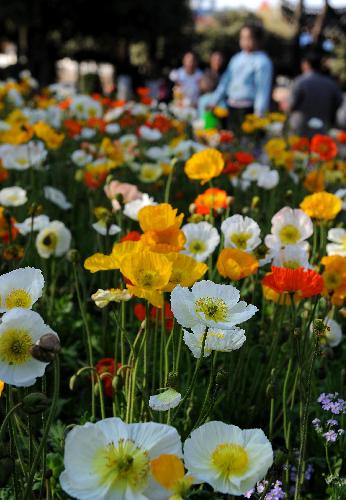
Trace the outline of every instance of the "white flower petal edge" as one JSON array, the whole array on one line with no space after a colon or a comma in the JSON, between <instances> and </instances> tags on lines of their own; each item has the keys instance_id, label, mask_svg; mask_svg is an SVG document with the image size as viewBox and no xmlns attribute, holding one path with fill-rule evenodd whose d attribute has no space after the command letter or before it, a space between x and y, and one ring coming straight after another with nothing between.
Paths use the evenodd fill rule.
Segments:
<instances>
[{"instance_id":1,"label":"white flower petal edge","mask_svg":"<svg viewBox=\"0 0 346 500\"><path fill-rule=\"evenodd\" d=\"M203 425L191 433L184 445L184 460L188 473L200 481L207 482L218 492L239 495L243 494L264 477L273 462L273 453L272 446L261 429L252 429L242 430L236 426L226 424L222 422L212 421Z\"/></svg>"},{"instance_id":2,"label":"white flower petal edge","mask_svg":"<svg viewBox=\"0 0 346 500\"><path fill-rule=\"evenodd\" d=\"M25 267L10 272L0 276L0 312L6 312L14 307L31 308L34 303L41 297L44 285L44 278L41 270L30 267Z\"/></svg>"}]
</instances>

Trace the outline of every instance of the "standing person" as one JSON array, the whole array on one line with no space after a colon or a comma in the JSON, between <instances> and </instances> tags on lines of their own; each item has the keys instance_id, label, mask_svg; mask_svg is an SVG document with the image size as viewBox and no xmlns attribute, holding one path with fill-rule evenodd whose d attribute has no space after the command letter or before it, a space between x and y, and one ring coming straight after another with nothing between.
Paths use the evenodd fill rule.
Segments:
<instances>
[{"instance_id":1,"label":"standing person","mask_svg":"<svg viewBox=\"0 0 346 500\"><path fill-rule=\"evenodd\" d=\"M332 78L321 73L321 54L315 51L309 50L303 57L301 63L301 68L302 74L294 80L288 104L288 109L290 113L290 126L294 133L310 137L316 133L316 125L319 132L325 132L335 123L337 110L342 104L342 94L338 86Z\"/></svg>"},{"instance_id":2,"label":"standing person","mask_svg":"<svg viewBox=\"0 0 346 500\"><path fill-rule=\"evenodd\" d=\"M224 67L224 57L222 53L218 51L215 51L211 54L209 62L209 66L204 72L202 77L200 81L200 89L201 95L198 101L198 107L199 117L202 118L211 101L213 97L213 92L217 87L220 81Z\"/></svg>"},{"instance_id":3,"label":"standing person","mask_svg":"<svg viewBox=\"0 0 346 500\"><path fill-rule=\"evenodd\" d=\"M203 75L202 71L198 68L197 57L192 51L189 51L184 54L182 61L182 66L178 69L171 71L170 76L171 81L173 81L176 87L182 95L182 97L186 104L190 106L196 106L197 104L200 93L200 81Z\"/></svg>"},{"instance_id":4,"label":"standing person","mask_svg":"<svg viewBox=\"0 0 346 500\"><path fill-rule=\"evenodd\" d=\"M261 116L268 111L270 103L273 72L272 62L266 53L261 50L264 33L262 27L251 23L244 25L241 29L239 39L239 43L241 51L232 57L212 98L212 106L216 106L220 102L224 100L227 104L230 114L229 116L230 124L241 124L246 114L253 113Z\"/></svg>"}]
</instances>

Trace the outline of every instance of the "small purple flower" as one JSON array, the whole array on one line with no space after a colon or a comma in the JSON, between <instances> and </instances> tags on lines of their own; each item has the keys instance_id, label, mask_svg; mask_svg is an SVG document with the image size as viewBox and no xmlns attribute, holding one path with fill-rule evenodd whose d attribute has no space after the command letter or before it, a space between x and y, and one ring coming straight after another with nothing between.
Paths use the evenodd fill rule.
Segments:
<instances>
[{"instance_id":1,"label":"small purple flower","mask_svg":"<svg viewBox=\"0 0 346 500\"><path fill-rule=\"evenodd\" d=\"M327 442L335 442L337 439L338 435L334 430L330 430L323 434L323 436Z\"/></svg>"},{"instance_id":2,"label":"small purple flower","mask_svg":"<svg viewBox=\"0 0 346 500\"><path fill-rule=\"evenodd\" d=\"M340 395L336 392L335 394L331 393L325 394L327 393L322 393L317 400L321 405L324 410L329 411L334 414L346 413L346 402L342 399L337 397Z\"/></svg>"},{"instance_id":3,"label":"small purple flower","mask_svg":"<svg viewBox=\"0 0 346 500\"><path fill-rule=\"evenodd\" d=\"M334 419L331 419L327 420L327 425L331 426L332 427L338 425L338 421Z\"/></svg>"},{"instance_id":4,"label":"small purple flower","mask_svg":"<svg viewBox=\"0 0 346 500\"><path fill-rule=\"evenodd\" d=\"M309 481L311 479L313 471L314 471L314 468L312 464L308 464L304 474L305 480Z\"/></svg>"},{"instance_id":5,"label":"small purple flower","mask_svg":"<svg viewBox=\"0 0 346 500\"><path fill-rule=\"evenodd\" d=\"M272 488L265 496L265 500L279 500L283 499L287 496L286 495L282 488L282 482L280 481L276 481Z\"/></svg>"},{"instance_id":6,"label":"small purple flower","mask_svg":"<svg viewBox=\"0 0 346 500\"><path fill-rule=\"evenodd\" d=\"M252 488L243 495L245 499L246 498L248 499L255 493L255 489L253 488Z\"/></svg>"}]
</instances>

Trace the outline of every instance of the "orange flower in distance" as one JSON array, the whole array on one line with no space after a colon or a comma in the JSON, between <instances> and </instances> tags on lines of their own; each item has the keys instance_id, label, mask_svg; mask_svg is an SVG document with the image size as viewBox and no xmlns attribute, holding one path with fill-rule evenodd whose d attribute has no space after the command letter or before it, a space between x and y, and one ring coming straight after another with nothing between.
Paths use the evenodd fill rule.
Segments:
<instances>
[{"instance_id":1,"label":"orange flower in distance","mask_svg":"<svg viewBox=\"0 0 346 500\"><path fill-rule=\"evenodd\" d=\"M201 194L195 199L194 206L194 212L201 215L207 215L211 213L211 211L215 212L220 210L225 209L229 206L231 199L224 190L216 188L208 188L205 192Z\"/></svg>"},{"instance_id":2,"label":"orange flower in distance","mask_svg":"<svg viewBox=\"0 0 346 500\"><path fill-rule=\"evenodd\" d=\"M300 207L307 215L313 218L324 220L331 220L335 218L342 209L342 201L338 197L333 194L323 191L306 196L302 202L301 201Z\"/></svg>"},{"instance_id":3,"label":"orange flower in distance","mask_svg":"<svg viewBox=\"0 0 346 500\"><path fill-rule=\"evenodd\" d=\"M6 243L8 243L15 240L15 239L19 233L18 229L13 225L17 222L15 218L12 217L9 219L5 217L4 212L5 209L2 207L0 207L0 238Z\"/></svg>"},{"instance_id":4,"label":"orange flower in distance","mask_svg":"<svg viewBox=\"0 0 346 500\"><path fill-rule=\"evenodd\" d=\"M337 154L337 146L334 140L330 136L320 134L316 134L311 140L310 149L311 151L319 156L320 160L327 161L333 159Z\"/></svg>"},{"instance_id":5,"label":"orange flower in distance","mask_svg":"<svg viewBox=\"0 0 346 500\"><path fill-rule=\"evenodd\" d=\"M320 294L323 289L323 279L320 274L310 269L305 269L301 267L296 269L272 266L272 272L268 274L263 278L262 283L263 285L272 289L279 294L288 293L296 293L301 297L305 298Z\"/></svg>"},{"instance_id":6,"label":"orange flower in distance","mask_svg":"<svg viewBox=\"0 0 346 500\"><path fill-rule=\"evenodd\" d=\"M77 121L72 119L66 119L63 123L63 124L67 131L69 136L72 137L79 135L82 129L82 128L81 124Z\"/></svg>"},{"instance_id":7,"label":"orange flower in distance","mask_svg":"<svg viewBox=\"0 0 346 500\"><path fill-rule=\"evenodd\" d=\"M179 251L183 248L185 241L185 235L180 229L184 215L177 216L177 209L173 209L172 205L165 203L154 206L148 206L144 207L139 211L138 218L140 226L144 234L142 235L141 242L155 252L166 253Z\"/></svg>"},{"instance_id":8,"label":"orange flower in distance","mask_svg":"<svg viewBox=\"0 0 346 500\"><path fill-rule=\"evenodd\" d=\"M220 175L224 167L224 160L222 155L217 149L209 148L196 153L186 162L185 167L185 172L187 176L191 179L196 180L200 180L202 185L204 184L213 178Z\"/></svg>"},{"instance_id":9,"label":"orange flower in distance","mask_svg":"<svg viewBox=\"0 0 346 500\"><path fill-rule=\"evenodd\" d=\"M325 267L325 268L322 274L324 281L324 286L323 295L331 297L332 303L336 305L342 305L346 297L346 258L339 255L334 255L332 256L326 256L322 258L321 262Z\"/></svg>"},{"instance_id":10,"label":"orange flower in distance","mask_svg":"<svg viewBox=\"0 0 346 500\"><path fill-rule=\"evenodd\" d=\"M0 397L2 393L5 385L3 381L1 379L0 382Z\"/></svg>"},{"instance_id":11,"label":"orange flower in distance","mask_svg":"<svg viewBox=\"0 0 346 500\"><path fill-rule=\"evenodd\" d=\"M250 254L241 250L233 248L224 248L221 252L218 258L217 263L217 269L220 275L226 278L237 281L237 280L242 279L257 272L258 267L258 263L257 259Z\"/></svg>"},{"instance_id":12,"label":"orange flower in distance","mask_svg":"<svg viewBox=\"0 0 346 500\"><path fill-rule=\"evenodd\" d=\"M278 304L283 305L291 305L291 297L286 293L282 294L277 292L273 289L267 286L265 286L262 282L262 287L263 295L266 299ZM300 298L296 293L293 297L294 303L299 302Z\"/></svg>"},{"instance_id":13,"label":"orange flower in distance","mask_svg":"<svg viewBox=\"0 0 346 500\"><path fill-rule=\"evenodd\" d=\"M315 170L310 172L306 175L306 176L304 180L304 186L308 191L313 192L320 192L324 191L325 187L325 181L323 172L319 170Z\"/></svg>"}]
</instances>

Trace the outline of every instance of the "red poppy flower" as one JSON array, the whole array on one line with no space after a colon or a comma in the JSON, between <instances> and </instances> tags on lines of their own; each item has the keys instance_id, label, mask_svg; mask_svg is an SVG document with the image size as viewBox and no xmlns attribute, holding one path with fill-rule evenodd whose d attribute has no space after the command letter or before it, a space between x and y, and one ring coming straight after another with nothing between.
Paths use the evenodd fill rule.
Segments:
<instances>
[{"instance_id":1,"label":"red poppy flower","mask_svg":"<svg viewBox=\"0 0 346 500\"><path fill-rule=\"evenodd\" d=\"M104 184L106 180L108 174L108 170L107 170L100 172L96 172L86 171L83 178L85 183L90 189L94 190L98 188Z\"/></svg>"},{"instance_id":2,"label":"red poppy flower","mask_svg":"<svg viewBox=\"0 0 346 500\"><path fill-rule=\"evenodd\" d=\"M304 137L298 137L292 142L291 147L291 149L294 151L305 152L306 154L309 150L310 145L309 140L308 138Z\"/></svg>"},{"instance_id":3,"label":"red poppy flower","mask_svg":"<svg viewBox=\"0 0 346 500\"><path fill-rule=\"evenodd\" d=\"M96 371L100 375L104 373L108 373L110 375L106 375L102 378L103 390L105 395L109 397L113 397L112 382L113 378L115 374L115 370L114 368L115 364L113 358L102 358L95 366ZM122 367L121 363L117 363L117 371Z\"/></svg>"},{"instance_id":4,"label":"red poppy flower","mask_svg":"<svg viewBox=\"0 0 346 500\"><path fill-rule=\"evenodd\" d=\"M254 157L251 153L240 151L234 153L234 158L235 156L236 161L245 166L253 162L254 162L255 158Z\"/></svg>"},{"instance_id":5,"label":"red poppy flower","mask_svg":"<svg viewBox=\"0 0 346 500\"><path fill-rule=\"evenodd\" d=\"M63 124L67 131L69 136L72 137L76 136L76 135L80 134L82 127L80 123L78 121L70 119L65 119L67 120L64 120Z\"/></svg>"},{"instance_id":6,"label":"red poppy flower","mask_svg":"<svg viewBox=\"0 0 346 500\"><path fill-rule=\"evenodd\" d=\"M220 133L220 143L223 144L227 144L232 142L234 138L234 134L230 131L225 130L221 130Z\"/></svg>"},{"instance_id":7,"label":"red poppy flower","mask_svg":"<svg viewBox=\"0 0 346 500\"><path fill-rule=\"evenodd\" d=\"M346 144L346 132L345 132L341 130L337 133L336 140L341 143Z\"/></svg>"},{"instance_id":8,"label":"red poppy flower","mask_svg":"<svg viewBox=\"0 0 346 500\"><path fill-rule=\"evenodd\" d=\"M272 272L265 276L261 283L266 286L272 289L278 293L297 293L302 297L307 298L321 293L324 285L322 276L316 272L310 269L305 269L301 267L296 269L272 266Z\"/></svg>"},{"instance_id":9,"label":"red poppy flower","mask_svg":"<svg viewBox=\"0 0 346 500\"><path fill-rule=\"evenodd\" d=\"M141 303L137 303L139 304L135 304L133 310L134 308L134 313L137 319L142 322L145 319L146 315L146 310L145 306Z\"/></svg>"},{"instance_id":10,"label":"red poppy flower","mask_svg":"<svg viewBox=\"0 0 346 500\"><path fill-rule=\"evenodd\" d=\"M332 159L336 156L337 152L337 147L335 141L331 137L324 135L320 134L316 134L311 140L310 148L311 152L316 153L321 160L328 161Z\"/></svg>"}]
</instances>

